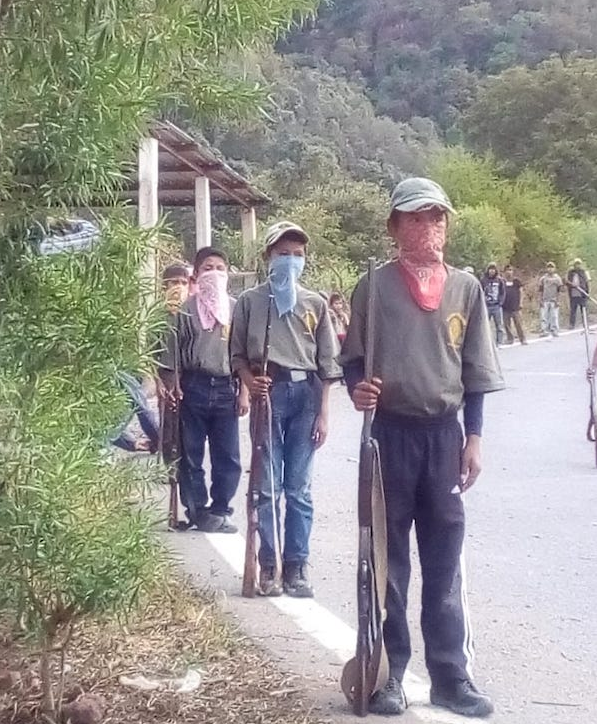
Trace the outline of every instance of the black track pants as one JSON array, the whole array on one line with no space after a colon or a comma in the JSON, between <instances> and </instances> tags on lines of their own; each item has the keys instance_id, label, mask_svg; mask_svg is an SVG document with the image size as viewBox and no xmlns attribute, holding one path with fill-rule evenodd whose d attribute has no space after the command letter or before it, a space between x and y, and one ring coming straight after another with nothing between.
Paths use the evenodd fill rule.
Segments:
<instances>
[{"instance_id":1,"label":"black track pants","mask_svg":"<svg viewBox=\"0 0 597 724\"><path fill-rule=\"evenodd\" d=\"M440 683L453 679L470 677L473 649L464 585L462 550L464 535L464 511L461 496L451 492L460 481L460 469L463 434L456 415L434 418L405 418L380 412L375 418L373 432L379 443L387 510L389 554L387 612L384 634L392 675L402 678L411 654L410 640L406 614L408 585L410 576L409 535L414 520L423 580L421 624L425 645L426 664L432 681Z\"/></svg>"}]
</instances>

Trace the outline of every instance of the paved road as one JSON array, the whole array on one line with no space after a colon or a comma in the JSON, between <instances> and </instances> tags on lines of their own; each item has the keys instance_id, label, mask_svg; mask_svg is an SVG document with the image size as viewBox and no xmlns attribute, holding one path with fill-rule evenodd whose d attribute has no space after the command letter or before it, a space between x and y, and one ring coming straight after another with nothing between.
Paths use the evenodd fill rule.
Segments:
<instances>
[{"instance_id":1,"label":"paved road","mask_svg":"<svg viewBox=\"0 0 597 724\"><path fill-rule=\"evenodd\" d=\"M497 704L493 721L503 724L586 724L597 721L597 698L594 693L597 670L597 619L592 598L597 590L597 476L591 446L584 440L589 390L584 377L585 362L584 337L575 334L523 347L516 346L499 351L508 388L487 398L484 443L484 471L475 488L467 495L469 595L476 638L478 683L492 694ZM317 606L282 598L278 604L265 600L246 601L239 597L238 563L243 541L235 537L188 534L168 537L187 569L225 593L228 608L248 633L257 637L289 671L302 675L323 715L336 723L354 721L336 686L342 659L350 654L355 617L354 595L356 524L356 458L361 419L352 409L343 387L334 387L330 440L318 456L314 487L317 516L313 534L312 575L316 586ZM410 616L414 648L408 692L416 704L401 720L406 724L460 721L428 706L424 684L425 672L417 623L420 587L417 575L412 583ZM243 496L238 494L236 519L242 522ZM249 445L244 425L244 444Z\"/></svg>"}]
</instances>

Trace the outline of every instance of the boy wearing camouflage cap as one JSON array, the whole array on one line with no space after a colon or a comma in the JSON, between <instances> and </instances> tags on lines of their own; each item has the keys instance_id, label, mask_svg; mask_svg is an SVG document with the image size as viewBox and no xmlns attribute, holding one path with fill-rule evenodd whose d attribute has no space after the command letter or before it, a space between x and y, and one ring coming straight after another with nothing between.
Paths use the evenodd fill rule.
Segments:
<instances>
[{"instance_id":1,"label":"boy wearing camouflage cap","mask_svg":"<svg viewBox=\"0 0 597 724\"><path fill-rule=\"evenodd\" d=\"M269 490L262 490L259 498L260 568L260 590L265 595L276 596L284 592L293 597L313 597L313 591L307 572L313 505L310 487L314 452L326 441L328 422L328 399L330 383L343 375L335 357L339 351L325 300L318 294L302 287L298 282L304 267L308 235L300 226L289 222L279 222L266 231L264 257L268 266L268 278L266 282L241 294L234 311L230 347L232 368L248 387L252 397L270 394L272 410L272 456L275 496L273 501ZM279 516L279 503L282 491L285 495L286 509L282 551L283 565L283 592L275 582L274 515ZM263 359L264 343L268 318L270 322L268 367L266 377L259 372Z\"/></svg>"},{"instance_id":2,"label":"boy wearing camouflage cap","mask_svg":"<svg viewBox=\"0 0 597 724\"><path fill-rule=\"evenodd\" d=\"M406 614L407 591L410 573L409 535L415 521L423 583L421 622L431 686L431 702L467 716L486 716L493 710L492 701L475 687L471 675L472 639L467 608L462 551L464 536L464 512L461 494L473 485L480 471L480 442L484 393L502 389L504 385L492 340L481 286L471 274L443 264L448 215L454 211L443 189L431 180L412 177L398 184L392 196L388 230L397 247L396 257L376 270L374 373L372 380L364 380L365 329L368 289L366 277L360 280L353 294L351 320L341 357L348 389L357 410L375 410L373 435L378 440L387 509L388 551L388 595L384 638L390 665L390 677L386 686L371 697L370 712L389 715L403 713L407 705L401 682L411 653ZM456 414L464 404L464 437Z\"/></svg>"}]
</instances>

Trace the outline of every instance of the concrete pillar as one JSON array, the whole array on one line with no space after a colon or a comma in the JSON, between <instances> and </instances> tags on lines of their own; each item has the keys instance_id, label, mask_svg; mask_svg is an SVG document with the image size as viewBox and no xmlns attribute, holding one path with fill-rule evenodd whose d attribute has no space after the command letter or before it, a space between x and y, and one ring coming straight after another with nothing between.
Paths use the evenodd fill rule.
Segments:
<instances>
[{"instance_id":1,"label":"concrete pillar","mask_svg":"<svg viewBox=\"0 0 597 724\"><path fill-rule=\"evenodd\" d=\"M158 161L159 147L157 139L153 138L144 138L139 142L138 165L138 222L140 227L146 229L155 227L159 220L159 204L158 195L159 165ZM157 260L155 250L150 250L141 271L143 278L154 280L151 295L154 300L157 288Z\"/></svg>"},{"instance_id":2,"label":"concrete pillar","mask_svg":"<svg viewBox=\"0 0 597 724\"><path fill-rule=\"evenodd\" d=\"M196 249L198 250L206 246L211 246L212 237L210 187L209 180L207 177L199 176L195 180L195 205L196 227Z\"/></svg>"},{"instance_id":3,"label":"concrete pillar","mask_svg":"<svg viewBox=\"0 0 597 724\"><path fill-rule=\"evenodd\" d=\"M241 225L243 245L243 270L249 270L249 266L255 266L252 262L251 255L253 244L257 237L256 215L254 207L247 208L241 207Z\"/></svg>"}]
</instances>

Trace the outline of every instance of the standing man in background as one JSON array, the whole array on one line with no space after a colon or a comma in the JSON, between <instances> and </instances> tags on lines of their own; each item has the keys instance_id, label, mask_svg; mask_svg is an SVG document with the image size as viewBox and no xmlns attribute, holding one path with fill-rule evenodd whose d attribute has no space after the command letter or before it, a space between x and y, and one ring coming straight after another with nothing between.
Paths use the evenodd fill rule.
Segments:
<instances>
[{"instance_id":1,"label":"standing man in background","mask_svg":"<svg viewBox=\"0 0 597 724\"><path fill-rule=\"evenodd\" d=\"M511 325L513 322L520 342L523 346L527 344L521 318L522 298L522 292L523 284L520 279L514 276L514 269L509 263L504 269L505 286L506 290L503 306L504 322L505 331L507 336L507 344L514 344L514 337L512 333Z\"/></svg>"},{"instance_id":2,"label":"standing man in background","mask_svg":"<svg viewBox=\"0 0 597 724\"><path fill-rule=\"evenodd\" d=\"M589 283L590 279L588 273L583 267L582 259L576 258L573 263L567 274L566 285L568 289L570 306L569 329L575 329L577 311L580 307L582 315L582 308L586 307L588 295L590 291Z\"/></svg>"},{"instance_id":3,"label":"standing man in background","mask_svg":"<svg viewBox=\"0 0 597 724\"><path fill-rule=\"evenodd\" d=\"M503 304L506 296L506 286L503 278L499 275L496 263L489 263L481 280L481 284L485 297L489 319L494 321L496 332L496 342L497 346L502 346L504 339Z\"/></svg>"},{"instance_id":4,"label":"standing man in background","mask_svg":"<svg viewBox=\"0 0 597 724\"><path fill-rule=\"evenodd\" d=\"M397 257L376 270L375 343L372 380L363 380L368 289L367 278L362 278L353 293L351 319L341 357L348 389L356 410L375 410L372 435L378 441L386 503L388 543L388 594L384 638L391 671L387 685L371 697L369 711L384 715L401 715L407 707L402 681L411 652L406 610L410 570L410 533L414 520L423 582L421 624L425 645L426 662L431 680L430 702L466 716L487 716L494 710L490 698L479 691L472 680L472 635L466 597L463 552L465 521L462 494L474 484L481 470L481 440L484 394L505 387L492 339L483 292L477 280L469 273L444 265L443 256L449 213L454 211L442 187L427 178L409 178L398 184L392 195L388 230L398 249ZM464 404L464 435L456 415Z\"/></svg>"},{"instance_id":5,"label":"standing man in background","mask_svg":"<svg viewBox=\"0 0 597 724\"><path fill-rule=\"evenodd\" d=\"M539 287L541 309L541 328L540 337L546 337L550 335L556 338L559 334L559 294L563 287L563 283L560 275L556 273L555 263L549 261L546 265L546 273L540 278Z\"/></svg>"}]
</instances>

